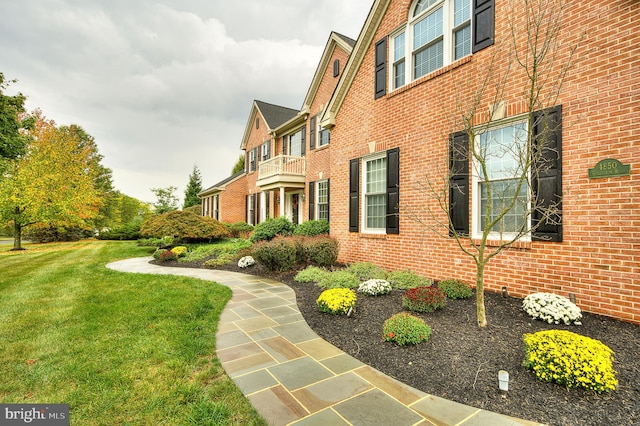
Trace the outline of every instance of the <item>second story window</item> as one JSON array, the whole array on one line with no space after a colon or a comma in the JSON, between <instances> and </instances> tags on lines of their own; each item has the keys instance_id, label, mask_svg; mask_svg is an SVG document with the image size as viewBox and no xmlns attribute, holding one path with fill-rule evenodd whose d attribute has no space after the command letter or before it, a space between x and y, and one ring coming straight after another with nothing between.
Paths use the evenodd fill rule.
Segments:
<instances>
[{"instance_id":1,"label":"second story window","mask_svg":"<svg viewBox=\"0 0 640 426\"><path fill-rule=\"evenodd\" d=\"M262 161L268 160L270 157L270 141L266 141L262 144L261 149L261 155Z\"/></svg>"},{"instance_id":2,"label":"second story window","mask_svg":"<svg viewBox=\"0 0 640 426\"><path fill-rule=\"evenodd\" d=\"M391 85L395 89L445 66L463 57L471 54L471 0L418 0L410 10L408 24L400 30L391 36L390 61L393 65L390 75Z\"/></svg>"},{"instance_id":3,"label":"second story window","mask_svg":"<svg viewBox=\"0 0 640 426\"><path fill-rule=\"evenodd\" d=\"M286 138L286 143L285 147L286 149L285 155L300 157L304 156L306 152L305 146L306 140L305 134L306 132L306 126L303 126L301 129L290 135Z\"/></svg>"}]
</instances>

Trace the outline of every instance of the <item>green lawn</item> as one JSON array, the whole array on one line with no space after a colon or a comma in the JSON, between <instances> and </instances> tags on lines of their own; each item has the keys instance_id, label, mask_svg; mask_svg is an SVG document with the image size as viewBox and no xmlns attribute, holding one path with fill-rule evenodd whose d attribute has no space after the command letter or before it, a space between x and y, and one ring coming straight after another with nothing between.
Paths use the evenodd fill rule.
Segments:
<instances>
[{"instance_id":1,"label":"green lawn","mask_svg":"<svg viewBox=\"0 0 640 426\"><path fill-rule=\"evenodd\" d=\"M219 315L232 294L228 288L209 282L183 277L118 273L104 268L106 263L118 259L148 255L150 248L138 248L135 243L83 241L78 243L28 245L25 252L9 252L10 246L0 247L0 403L69 403L71 423L86 425L120 424L213 425L265 425L263 421L223 371L215 354L215 337Z\"/></svg>"}]
</instances>

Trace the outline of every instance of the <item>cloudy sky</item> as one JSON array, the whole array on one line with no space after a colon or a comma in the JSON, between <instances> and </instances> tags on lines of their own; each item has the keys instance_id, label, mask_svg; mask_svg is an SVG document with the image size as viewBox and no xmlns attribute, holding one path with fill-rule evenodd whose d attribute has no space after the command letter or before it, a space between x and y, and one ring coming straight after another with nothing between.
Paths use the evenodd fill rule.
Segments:
<instances>
[{"instance_id":1,"label":"cloudy sky","mask_svg":"<svg viewBox=\"0 0 640 426\"><path fill-rule=\"evenodd\" d=\"M179 187L176 193L181 199L194 164L200 169L205 188L227 177L240 154L239 148L252 103L256 99L296 109L300 108L330 32L335 31L356 39L374 0L240 0L2 0L0 4L0 70L7 79L18 79L6 93L22 92L27 98L27 109L40 108L46 117L62 125L77 123L96 139L105 166L112 168L115 189L144 201L155 202L151 188Z\"/></svg>"}]
</instances>

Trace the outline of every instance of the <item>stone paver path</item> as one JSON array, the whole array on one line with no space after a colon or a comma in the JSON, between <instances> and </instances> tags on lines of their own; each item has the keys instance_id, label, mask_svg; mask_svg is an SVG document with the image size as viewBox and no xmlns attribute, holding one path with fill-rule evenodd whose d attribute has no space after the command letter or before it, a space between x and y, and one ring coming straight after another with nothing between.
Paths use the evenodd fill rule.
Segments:
<instances>
[{"instance_id":1,"label":"stone paver path","mask_svg":"<svg viewBox=\"0 0 640 426\"><path fill-rule=\"evenodd\" d=\"M206 269L163 267L148 263L151 258L136 258L111 263L106 267L123 272L182 275L216 282L232 288L233 296L221 315L216 341L217 356L226 372L270 425L395 425L439 425L533 426L538 424L475 408L430 395L402 383L366 365L320 338L309 328L297 307L294 291L285 284L270 279L232 272Z\"/></svg>"}]
</instances>

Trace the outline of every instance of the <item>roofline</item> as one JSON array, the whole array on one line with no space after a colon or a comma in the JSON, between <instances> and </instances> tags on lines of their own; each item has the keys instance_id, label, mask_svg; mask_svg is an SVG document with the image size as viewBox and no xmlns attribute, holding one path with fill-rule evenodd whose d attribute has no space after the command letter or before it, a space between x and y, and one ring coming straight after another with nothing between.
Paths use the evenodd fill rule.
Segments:
<instances>
[{"instance_id":1,"label":"roofline","mask_svg":"<svg viewBox=\"0 0 640 426\"><path fill-rule=\"evenodd\" d=\"M336 117L352 84L366 54L368 49L389 5L391 0L375 0L366 19L355 46L350 56L346 66L335 90L320 120L321 127L330 128L334 126L336 121Z\"/></svg>"},{"instance_id":2,"label":"roofline","mask_svg":"<svg viewBox=\"0 0 640 426\"><path fill-rule=\"evenodd\" d=\"M202 191L197 194L198 197L201 197L224 191L226 188L226 186L236 181L242 177L246 174L244 170L237 172L229 177Z\"/></svg>"},{"instance_id":3,"label":"roofline","mask_svg":"<svg viewBox=\"0 0 640 426\"><path fill-rule=\"evenodd\" d=\"M312 102L316 95L322 81L325 71L330 64L329 63L332 55L336 48L339 47L349 55L350 55L353 49L342 36L334 31L332 31L327 41L322 55L317 67L313 78L302 106L301 111L308 113Z\"/></svg>"}]
</instances>

